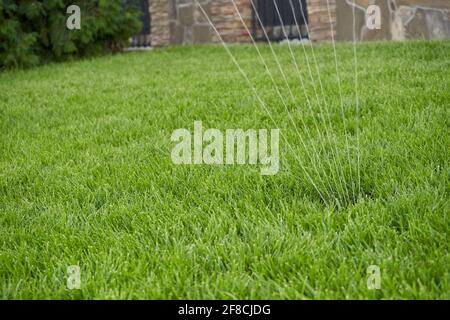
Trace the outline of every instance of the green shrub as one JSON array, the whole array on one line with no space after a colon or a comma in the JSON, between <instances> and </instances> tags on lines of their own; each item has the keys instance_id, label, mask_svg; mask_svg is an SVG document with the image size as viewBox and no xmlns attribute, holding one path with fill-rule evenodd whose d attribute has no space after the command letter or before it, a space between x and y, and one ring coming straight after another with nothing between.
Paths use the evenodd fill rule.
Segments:
<instances>
[{"instance_id":1,"label":"green shrub","mask_svg":"<svg viewBox=\"0 0 450 320\"><path fill-rule=\"evenodd\" d=\"M121 50L131 36L140 30L141 24L139 17L140 13L134 5L129 5L129 1L113 0L45 0L41 1L29 0L0 0L0 68L19 67L26 67L53 61L60 61L78 57L89 56L109 52L113 52ZM67 30L66 21L70 14L66 13L67 7L73 4L78 5L81 10L81 30Z\"/></svg>"}]
</instances>

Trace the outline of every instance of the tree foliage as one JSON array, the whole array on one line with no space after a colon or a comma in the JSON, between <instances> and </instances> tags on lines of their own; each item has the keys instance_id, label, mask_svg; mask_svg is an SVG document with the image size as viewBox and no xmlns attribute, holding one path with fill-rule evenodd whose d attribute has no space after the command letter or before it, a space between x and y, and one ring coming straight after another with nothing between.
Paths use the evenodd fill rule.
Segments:
<instances>
[{"instance_id":1,"label":"tree foliage","mask_svg":"<svg viewBox=\"0 0 450 320\"><path fill-rule=\"evenodd\" d=\"M140 12L133 6L122 0L43 0L39 1L33 0L0 0L0 68L11 67L26 67L53 61L60 61L73 58L100 54L107 52L114 52L122 49L132 35L138 32L142 26L139 18ZM66 13L67 7L73 4L78 5L81 10L81 30L69 30L66 26L66 21L70 14Z\"/></svg>"}]
</instances>

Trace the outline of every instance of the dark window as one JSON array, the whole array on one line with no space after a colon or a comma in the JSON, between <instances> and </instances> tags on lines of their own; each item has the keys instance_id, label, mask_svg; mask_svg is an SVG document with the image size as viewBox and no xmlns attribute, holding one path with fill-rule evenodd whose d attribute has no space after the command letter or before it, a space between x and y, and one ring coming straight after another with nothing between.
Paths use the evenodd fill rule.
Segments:
<instances>
[{"instance_id":1,"label":"dark window","mask_svg":"<svg viewBox=\"0 0 450 320\"><path fill-rule=\"evenodd\" d=\"M151 45L151 36L150 38L151 30L151 17L149 11L149 4L150 0L125 0L125 6L132 6L141 12L141 17L142 27L139 33L133 36L131 40L130 47L147 47Z\"/></svg>"},{"instance_id":2,"label":"dark window","mask_svg":"<svg viewBox=\"0 0 450 320\"><path fill-rule=\"evenodd\" d=\"M263 31L263 27L271 41L280 41L286 39L300 39L308 37L306 25L307 23L307 15L306 0L253 0L253 35L256 40L263 41L267 41L266 37Z\"/></svg>"}]
</instances>

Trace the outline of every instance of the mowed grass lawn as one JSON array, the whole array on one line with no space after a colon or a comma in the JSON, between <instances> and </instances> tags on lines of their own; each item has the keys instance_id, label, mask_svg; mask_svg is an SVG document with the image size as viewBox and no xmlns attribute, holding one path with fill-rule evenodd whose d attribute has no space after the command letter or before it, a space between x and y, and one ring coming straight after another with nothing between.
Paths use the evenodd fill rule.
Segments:
<instances>
[{"instance_id":1,"label":"mowed grass lawn","mask_svg":"<svg viewBox=\"0 0 450 320\"><path fill-rule=\"evenodd\" d=\"M301 46L292 47L306 85L303 91L287 46L274 46L295 99L292 99L267 45L259 46L278 86L273 86L252 45L230 47L269 109L271 116L263 109L246 82L221 46L170 48L51 65L23 71L7 71L0 74L0 281L2 298L81 298L86 299L121 298L221 298L289 299L332 298L449 298L449 196L450 42L366 43L357 46L359 115L356 108L353 45L339 43L337 50L342 91L342 106L331 44L314 46L323 88L321 92L312 53L306 46L307 60ZM262 176L255 165L174 165L171 159L171 133L178 128L192 129L195 120L202 120L204 128L280 129L286 140L280 139L280 172L273 176ZM81 289L67 290L67 266L80 265ZM367 289L368 265L381 267L381 290ZM330 117L331 127L321 122L320 106ZM322 200L311 180L329 197ZM315 80L309 79L308 60ZM326 205L342 199L342 206ZM275 87L287 101L286 109ZM332 139L321 139L326 131ZM310 113L306 97L312 101ZM330 184L320 184L328 177Z\"/></svg>"}]
</instances>

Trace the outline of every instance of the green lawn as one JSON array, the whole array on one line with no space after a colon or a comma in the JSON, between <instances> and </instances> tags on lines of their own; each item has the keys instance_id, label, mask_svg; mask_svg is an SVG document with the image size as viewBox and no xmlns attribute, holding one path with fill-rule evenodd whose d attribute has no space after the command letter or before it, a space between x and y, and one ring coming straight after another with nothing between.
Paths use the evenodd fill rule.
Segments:
<instances>
[{"instance_id":1,"label":"green lawn","mask_svg":"<svg viewBox=\"0 0 450 320\"><path fill-rule=\"evenodd\" d=\"M273 86L252 45L230 47L270 112L269 117L222 46L170 48L46 66L30 70L0 73L0 281L2 298L84 298L88 299L115 298L221 298L289 299L330 298L449 298L449 196L450 42L364 43L357 47L359 116L355 96L353 45L339 43L337 50L342 92L341 102L332 45L314 46L323 88L321 92L312 52L306 46L307 60L301 46L292 47L307 89L303 91L288 46L275 46L295 99L292 99L267 45L259 47L278 86ZM280 139L280 172L273 176L261 176L258 166L176 165L171 162L171 133L178 128L192 129L195 120L202 120L204 128L280 128L284 139ZM66 289L67 266L80 265L81 290ZM381 290L367 289L368 265L381 267ZM307 61L311 63L314 82L310 80ZM276 87L287 102L285 108Z\"/></svg>"}]
</instances>

